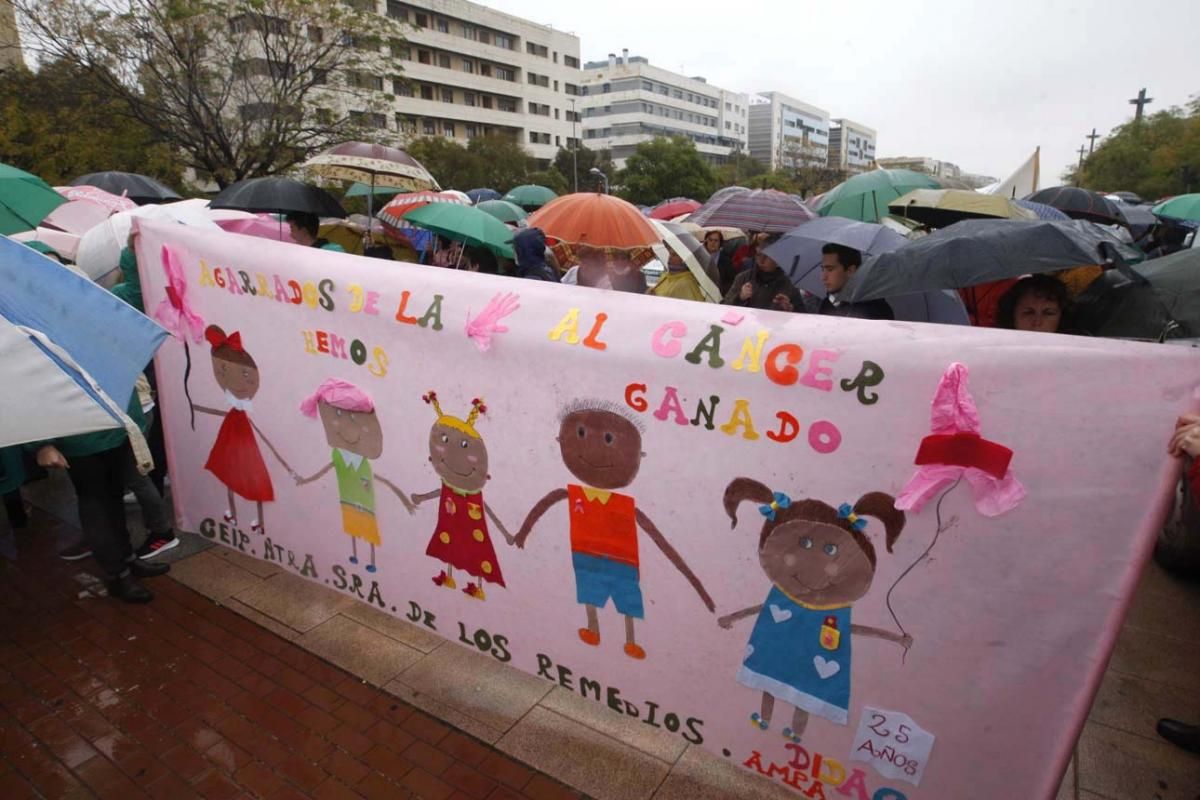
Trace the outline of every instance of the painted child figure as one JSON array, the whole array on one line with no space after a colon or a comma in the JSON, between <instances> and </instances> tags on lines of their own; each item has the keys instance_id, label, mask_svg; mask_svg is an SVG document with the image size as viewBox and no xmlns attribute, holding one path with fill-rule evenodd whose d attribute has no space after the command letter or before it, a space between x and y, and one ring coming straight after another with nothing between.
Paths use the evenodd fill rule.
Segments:
<instances>
[{"instance_id":1,"label":"painted child figure","mask_svg":"<svg viewBox=\"0 0 1200 800\"><path fill-rule=\"evenodd\" d=\"M327 442L332 449L331 461L313 475L305 477L292 473L298 486L315 481L332 469L336 478L342 515L343 530L351 538L352 550L349 563L358 565L357 543L361 540L370 546L370 555L366 571L372 573L376 571L376 548L382 543L377 522L374 485L377 480L392 490L411 514L416 508L408 497L389 480L374 473L371 462L382 455L383 439L381 427L372 399L357 386L340 379L327 379L299 407L305 416L321 419Z\"/></svg>"},{"instance_id":2,"label":"painted child figure","mask_svg":"<svg viewBox=\"0 0 1200 800\"><path fill-rule=\"evenodd\" d=\"M243 345L240 333L236 332L226 335L220 327L211 324L205 331L205 337L211 346L213 373L229 407L226 411L192 404L192 411L224 418L205 466L227 488L228 506L224 514L225 521L237 526L235 495L256 503L257 517L252 521L251 530L265 534L263 504L274 500L273 484L257 443L256 436L262 439L272 454L290 474L291 469L249 417L253 398L260 388L260 374L256 363Z\"/></svg>"},{"instance_id":3,"label":"painted child figure","mask_svg":"<svg viewBox=\"0 0 1200 800\"><path fill-rule=\"evenodd\" d=\"M759 503L759 511L765 518L758 547L759 563L772 585L764 603L721 617L717 622L725 629L744 617L758 614L737 681L762 693L761 712L751 714L751 723L763 731L770 726L776 699L794 706L792 725L781 730L784 738L799 743L812 713L842 725L847 724L851 684L851 635L869 636L897 643L907 650L912 644L911 637L851 623L851 606L868 592L876 570L876 550L863 532L868 520L859 515L870 515L883 522L888 553L905 525L905 514L894 507L894 497L880 492L867 493L852 506L845 504L836 509L816 499L796 501L748 478L737 478L727 486L723 504L735 527L738 504L747 500Z\"/></svg>"},{"instance_id":4,"label":"painted child figure","mask_svg":"<svg viewBox=\"0 0 1200 800\"><path fill-rule=\"evenodd\" d=\"M414 495L415 504L439 497L438 523L426 549L427 555L445 563L445 569L432 579L436 585L451 589L458 588L452 572L456 568L477 579L478 583L469 580L462 593L479 600L485 600L484 581L506 586L489 534L486 513L510 545L514 541L493 511L483 500L482 489L489 478L487 446L474 426L479 417L486 413L486 405L478 398L472 400L472 409L465 420L443 413L435 392L430 391L422 397L427 404L431 404L437 416L429 436L429 460L442 482L442 489Z\"/></svg>"},{"instance_id":5,"label":"painted child figure","mask_svg":"<svg viewBox=\"0 0 1200 800\"><path fill-rule=\"evenodd\" d=\"M641 432L635 421L624 414L620 408L602 403L577 403L561 417L558 439L563 463L580 483L551 491L531 509L514 543L522 549L533 527L548 510L563 499L568 501L570 541L578 602L585 606L587 626L577 631L581 641L596 647L600 642L598 612L611 598L617 612L625 617L625 653L632 658L645 659L646 651L635 639L635 620L645 618L641 587L638 530L639 526L692 586L710 612L716 609L706 589L650 518L636 507L634 497L616 492L632 484L639 470L643 454Z\"/></svg>"}]
</instances>

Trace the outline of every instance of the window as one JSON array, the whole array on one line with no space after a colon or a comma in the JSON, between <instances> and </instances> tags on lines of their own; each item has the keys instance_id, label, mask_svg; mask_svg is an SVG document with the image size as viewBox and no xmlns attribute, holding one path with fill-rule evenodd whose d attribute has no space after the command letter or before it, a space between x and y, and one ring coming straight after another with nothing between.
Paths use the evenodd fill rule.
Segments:
<instances>
[{"instance_id":1,"label":"window","mask_svg":"<svg viewBox=\"0 0 1200 800\"><path fill-rule=\"evenodd\" d=\"M243 121L248 122L267 120L273 117L276 112L276 105L272 103L253 103L244 105L239 108L240 115Z\"/></svg>"},{"instance_id":2,"label":"window","mask_svg":"<svg viewBox=\"0 0 1200 800\"><path fill-rule=\"evenodd\" d=\"M358 11L368 13L374 13L376 10L376 5L374 0L342 0L343 4Z\"/></svg>"},{"instance_id":3,"label":"window","mask_svg":"<svg viewBox=\"0 0 1200 800\"><path fill-rule=\"evenodd\" d=\"M517 113L517 103L516 99L510 98L497 98L497 106L498 110L511 113Z\"/></svg>"},{"instance_id":4,"label":"window","mask_svg":"<svg viewBox=\"0 0 1200 800\"><path fill-rule=\"evenodd\" d=\"M477 104L477 95L473 92L464 92L464 104L468 106L475 107Z\"/></svg>"},{"instance_id":5,"label":"window","mask_svg":"<svg viewBox=\"0 0 1200 800\"><path fill-rule=\"evenodd\" d=\"M575 122L581 121L581 117L579 113L574 111L565 111L565 117L566 121Z\"/></svg>"},{"instance_id":6,"label":"window","mask_svg":"<svg viewBox=\"0 0 1200 800\"><path fill-rule=\"evenodd\" d=\"M550 82L548 76L538 74L531 72L527 72L527 80L529 84L536 85L545 88L549 88Z\"/></svg>"},{"instance_id":7,"label":"window","mask_svg":"<svg viewBox=\"0 0 1200 800\"><path fill-rule=\"evenodd\" d=\"M575 57L568 55L564 55L563 61L565 66L572 68L579 68L580 64L579 59Z\"/></svg>"},{"instance_id":8,"label":"window","mask_svg":"<svg viewBox=\"0 0 1200 800\"><path fill-rule=\"evenodd\" d=\"M423 133L427 136L431 136L436 135L436 128L435 121L430 119L423 119Z\"/></svg>"},{"instance_id":9,"label":"window","mask_svg":"<svg viewBox=\"0 0 1200 800\"><path fill-rule=\"evenodd\" d=\"M468 59L462 59L462 70L467 73L475 73L475 67L474 62Z\"/></svg>"},{"instance_id":10,"label":"window","mask_svg":"<svg viewBox=\"0 0 1200 800\"><path fill-rule=\"evenodd\" d=\"M477 39L480 43L485 44L490 44L491 40L491 33L485 30L479 30L478 33Z\"/></svg>"},{"instance_id":11,"label":"window","mask_svg":"<svg viewBox=\"0 0 1200 800\"><path fill-rule=\"evenodd\" d=\"M504 67L496 67L495 72L495 77L498 79L512 82L516 82L516 72L512 69Z\"/></svg>"},{"instance_id":12,"label":"window","mask_svg":"<svg viewBox=\"0 0 1200 800\"><path fill-rule=\"evenodd\" d=\"M387 0L387 16L394 19L407 21L408 17L408 13L404 6L396 0Z\"/></svg>"},{"instance_id":13,"label":"window","mask_svg":"<svg viewBox=\"0 0 1200 800\"><path fill-rule=\"evenodd\" d=\"M444 18L439 17L436 22L436 26L438 31L442 33L449 33L449 26L448 21Z\"/></svg>"},{"instance_id":14,"label":"window","mask_svg":"<svg viewBox=\"0 0 1200 800\"><path fill-rule=\"evenodd\" d=\"M445 87L440 90L441 102L453 104L454 100L453 89Z\"/></svg>"},{"instance_id":15,"label":"window","mask_svg":"<svg viewBox=\"0 0 1200 800\"><path fill-rule=\"evenodd\" d=\"M484 63L480 63L480 75L486 77L492 77L492 69L491 65Z\"/></svg>"},{"instance_id":16,"label":"window","mask_svg":"<svg viewBox=\"0 0 1200 800\"><path fill-rule=\"evenodd\" d=\"M401 97L413 97L414 93L412 85L406 80L395 76L392 80L392 93Z\"/></svg>"},{"instance_id":17,"label":"window","mask_svg":"<svg viewBox=\"0 0 1200 800\"><path fill-rule=\"evenodd\" d=\"M424 100L434 100L433 86L423 85L420 87L421 97Z\"/></svg>"},{"instance_id":18,"label":"window","mask_svg":"<svg viewBox=\"0 0 1200 800\"><path fill-rule=\"evenodd\" d=\"M493 109L493 100L491 96L484 95L481 99L481 106L485 109Z\"/></svg>"},{"instance_id":19,"label":"window","mask_svg":"<svg viewBox=\"0 0 1200 800\"><path fill-rule=\"evenodd\" d=\"M432 55L430 51L426 50L418 50L418 59L419 63L428 65L432 64Z\"/></svg>"},{"instance_id":20,"label":"window","mask_svg":"<svg viewBox=\"0 0 1200 800\"><path fill-rule=\"evenodd\" d=\"M497 33L494 37L494 42L495 46L505 49L512 50L514 49L514 38L508 35Z\"/></svg>"},{"instance_id":21,"label":"window","mask_svg":"<svg viewBox=\"0 0 1200 800\"><path fill-rule=\"evenodd\" d=\"M416 123L415 119L406 115L399 113L395 113L395 119L397 130L402 133L415 134L417 129Z\"/></svg>"},{"instance_id":22,"label":"window","mask_svg":"<svg viewBox=\"0 0 1200 800\"><path fill-rule=\"evenodd\" d=\"M453 122L447 121L443 121L443 134L448 137L454 138L456 136L455 125Z\"/></svg>"},{"instance_id":23,"label":"window","mask_svg":"<svg viewBox=\"0 0 1200 800\"><path fill-rule=\"evenodd\" d=\"M443 53L438 55L438 66L442 68L449 69L451 68L451 58L449 54Z\"/></svg>"},{"instance_id":24,"label":"window","mask_svg":"<svg viewBox=\"0 0 1200 800\"><path fill-rule=\"evenodd\" d=\"M554 110L554 116L557 121L560 117L560 110L556 108Z\"/></svg>"},{"instance_id":25,"label":"window","mask_svg":"<svg viewBox=\"0 0 1200 800\"><path fill-rule=\"evenodd\" d=\"M642 89L646 91L653 91L655 85L651 81L643 80L642 83Z\"/></svg>"},{"instance_id":26,"label":"window","mask_svg":"<svg viewBox=\"0 0 1200 800\"><path fill-rule=\"evenodd\" d=\"M553 82L553 89L556 93L559 89L559 83L556 79Z\"/></svg>"},{"instance_id":27,"label":"window","mask_svg":"<svg viewBox=\"0 0 1200 800\"><path fill-rule=\"evenodd\" d=\"M419 12L415 12L415 19L417 27L424 28L430 28L429 18L427 14Z\"/></svg>"},{"instance_id":28,"label":"window","mask_svg":"<svg viewBox=\"0 0 1200 800\"><path fill-rule=\"evenodd\" d=\"M408 45L402 40L394 39L389 42L389 50L392 57L405 60L411 60L411 55Z\"/></svg>"},{"instance_id":29,"label":"window","mask_svg":"<svg viewBox=\"0 0 1200 800\"><path fill-rule=\"evenodd\" d=\"M526 42L526 52L531 55L546 58L549 56L549 50L545 45L541 45L530 42Z\"/></svg>"},{"instance_id":30,"label":"window","mask_svg":"<svg viewBox=\"0 0 1200 800\"><path fill-rule=\"evenodd\" d=\"M529 142L533 144L538 143L538 139L539 137L538 133L533 131L529 131Z\"/></svg>"},{"instance_id":31,"label":"window","mask_svg":"<svg viewBox=\"0 0 1200 800\"><path fill-rule=\"evenodd\" d=\"M564 83L563 87L564 93L570 96L580 96L580 87L574 84L568 83Z\"/></svg>"},{"instance_id":32,"label":"window","mask_svg":"<svg viewBox=\"0 0 1200 800\"><path fill-rule=\"evenodd\" d=\"M553 62L557 64L559 59L558 58L558 52L554 50L552 57Z\"/></svg>"},{"instance_id":33,"label":"window","mask_svg":"<svg viewBox=\"0 0 1200 800\"><path fill-rule=\"evenodd\" d=\"M474 124L465 124L465 134L467 139L475 138L478 134L477 126Z\"/></svg>"},{"instance_id":34,"label":"window","mask_svg":"<svg viewBox=\"0 0 1200 800\"><path fill-rule=\"evenodd\" d=\"M561 146L561 138L559 135L555 135L555 145L557 146Z\"/></svg>"},{"instance_id":35,"label":"window","mask_svg":"<svg viewBox=\"0 0 1200 800\"><path fill-rule=\"evenodd\" d=\"M380 113L370 113L359 111L349 111L349 119L351 124L362 127L383 128L387 128L387 119L385 115Z\"/></svg>"},{"instance_id":36,"label":"window","mask_svg":"<svg viewBox=\"0 0 1200 800\"><path fill-rule=\"evenodd\" d=\"M461 37L472 40L477 40L477 32L474 26L464 24L461 25Z\"/></svg>"},{"instance_id":37,"label":"window","mask_svg":"<svg viewBox=\"0 0 1200 800\"><path fill-rule=\"evenodd\" d=\"M230 18L229 26L232 33L247 33L253 31L264 31L270 34L285 34L289 29L289 23L284 19L263 14L253 13L243 13Z\"/></svg>"}]
</instances>

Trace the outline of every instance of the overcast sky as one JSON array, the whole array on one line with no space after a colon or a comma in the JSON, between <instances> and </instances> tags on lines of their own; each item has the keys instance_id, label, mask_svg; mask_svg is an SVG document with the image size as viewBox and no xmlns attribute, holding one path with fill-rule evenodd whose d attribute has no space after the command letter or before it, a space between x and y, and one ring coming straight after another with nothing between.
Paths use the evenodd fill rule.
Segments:
<instances>
[{"instance_id":1,"label":"overcast sky","mask_svg":"<svg viewBox=\"0 0 1200 800\"><path fill-rule=\"evenodd\" d=\"M1200 91L1200 0L1004 0L1000 2L871 0L727 1L598 0L552 3L541 0L481 0L485 5L579 35L583 60L601 60L625 47L660 67L703 77L719 87L746 92L777 90L878 130L878 156L927 156L956 163L966 171L1006 178L1038 145L1042 146L1042 186L1055 185L1094 126L1101 135L1133 115L1128 101L1143 85L1154 100L1150 112L1184 104Z\"/></svg>"}]
</instances>

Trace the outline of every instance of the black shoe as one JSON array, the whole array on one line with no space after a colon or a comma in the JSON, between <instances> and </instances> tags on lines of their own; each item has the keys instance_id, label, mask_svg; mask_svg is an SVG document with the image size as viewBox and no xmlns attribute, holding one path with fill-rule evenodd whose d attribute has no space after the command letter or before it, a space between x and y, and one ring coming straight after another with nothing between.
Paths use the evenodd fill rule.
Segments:
<instances>
[{"instance_id":1,"label":"black shoe","mask_svg":"<svg viewBox=\"0 0 1200 800\"><path fill-rule=\"evenodd\" d=\"M135 555L140 559L150 559L175 547L180 543L172 530L165 533L148 535L142 546L137 550Z\"/></svg>"},{"instance_id":2,"label":"black shoe","mask_svg":"<svg viewBox=\"0 0 1200 800\"><path fill-rule=\"evenodd\" d=\"M156 577L170 572L170 564L166 563L148 563L139 559L128 562L128 567L133 576L139 578Z\"/></svg>"},{"instance_id":3,"label":"black shoe","mask_svg":"<svg viewBox=\"0 0 1200 800\"><path fill-rule=\"evenodd\" d=\"M1160 719L1156 727L1157 733L1163 738L1175 745L1190 752L1200 754L1200 725L1191 725L1172 719Z\"/></svg>"},{"instance_id":4,"label":"black shoe","mask_svg":"<svg viewBox=\"0 0 1200 800\"><path fill-rule=\"evenodd\" d=\"M120 577L106 581L106 587L110 596L115 597L129 603L147 603L153 600L153 594L138 582L132 574L127 573Z\"/></svg>"}]
</instances>

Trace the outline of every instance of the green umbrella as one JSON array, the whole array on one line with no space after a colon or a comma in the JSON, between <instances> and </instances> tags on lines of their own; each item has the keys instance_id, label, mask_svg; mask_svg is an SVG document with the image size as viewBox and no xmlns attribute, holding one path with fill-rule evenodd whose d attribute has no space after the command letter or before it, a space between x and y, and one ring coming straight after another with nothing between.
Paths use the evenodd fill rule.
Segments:
<instances>
[{"instance_id":1,"label":"green umbrella","mask_svg":"<svg viewBox=\"0 0 1200 800\"><path fill-rule=\"evenodd\" d=\"M8 235L35 229L49 213L67 200L41 179L29 173L8 165L0 163L0 235Z\"/></svg>"},{"instance_id":2,"label":"green umbrella","mask_svg":"<svg viewBox=\"0 0 1200 800\"><path fill-rule=\"evenodd\" d=\"M1200 193L1192 193L1177 196L1156 205L1151 209L1152 213L1157 216L1192 221L1200 221Z\"/></svg>"},{"instance_id":3,"label":"green umbrella","mask_svg":"<svg viewBox=\"0 0 1200 800\"><path fill-rule=\"evenodd\" d=\"M535 210L546 204L557 197L556 193L550 189L539 185L523 185L511 189L502 199L521 207L527 211Z\"/></svg>"},{"instance_id":4,"label":"green umbrella","mask_svg":"<svg viewBox=\"0 0 1200 800\"><path fill-rule=\"evenodd\" d=\"M354 182L349 189L345 192L344 197L353 197L366 196L372 192L370 184L358 182ZM404 191L403 189L387 186L375 186L373 192L374 195L394 195Z\"/></svg>"},{"instance_id":5,"label":"green umbrella","mask_svg":"<svg viewBox=\"0 0 1200 800\"><path fill-rule=\"evenodd\" d=\"M476 208L489 214L502 222L509 223L517 223L529 216L519 205L503 200L489 200L477 203Z\"/></svg>"},{"instance_id":6,"label":"green umbrella","mask_svg":"<svg viewBox=\"0 0 1200 800\"><path fill-rule=\"evenodd\" d=\"M888 205L894 200L916 189L941 189L941 184L931 176L913 171L900 169L880 169L855 175L825 194L817 211L820 216L839 216L865 222L878 223L880 218L888 214Z\"/></svg>"},{"instance_id":7,"label":"green umbrella","mask_svg":"<svg viewBox=\"0 0 1200 800\"><path fill-rule=\"evenodd\" d=\"M431 203L415 209L403 215L404 221L449 239L477 247L484 247L500 257L511 259L515 258L511 243L513 233L505 224L489 214L474 207L453 203Z\"/></svg>"}]
</instances>

